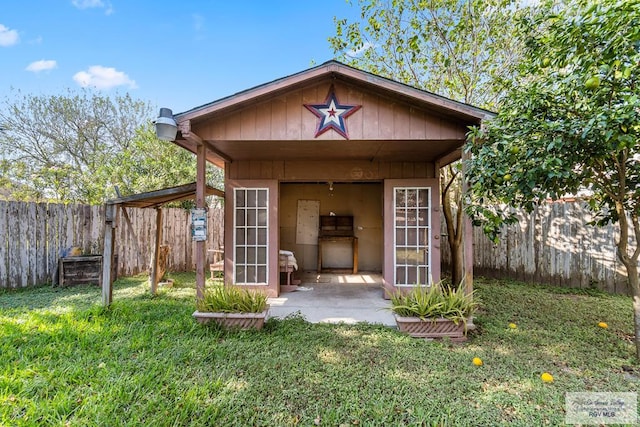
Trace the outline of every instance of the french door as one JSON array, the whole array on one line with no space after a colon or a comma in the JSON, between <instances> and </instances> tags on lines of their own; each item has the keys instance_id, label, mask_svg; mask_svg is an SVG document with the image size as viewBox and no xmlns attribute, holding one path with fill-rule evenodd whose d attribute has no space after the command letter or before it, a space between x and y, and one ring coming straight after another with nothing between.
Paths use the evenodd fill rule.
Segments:
<instances>
[{"instance_id":1,"label":"french door","mask_svg":"<svg viewBox=\"0 0 640 427\"><path fill-rule=\"evenodd\" d=\"M431 222L431 189L427 187L394 187L393 192L394 222L394 281L396 286L401 287L406 286L429 285L432 279L431 264L431 252L429 246L432 231Z\"/></svg>"},{"instance_id":2,"label":"french door","mask_svg":"<svg viewBox=\"0 0 640 427\"><path fill-rule=\"evenodd\" d=\"M268 277L268 254L269 188L236 188L234 196L234 284L266 284Z\"/></svg>"}]
</instances>

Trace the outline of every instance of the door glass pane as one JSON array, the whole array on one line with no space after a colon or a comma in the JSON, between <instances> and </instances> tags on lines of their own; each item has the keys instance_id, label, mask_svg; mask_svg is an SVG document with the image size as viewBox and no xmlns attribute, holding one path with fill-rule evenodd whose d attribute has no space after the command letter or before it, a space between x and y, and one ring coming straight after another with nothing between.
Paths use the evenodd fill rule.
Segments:
<instances>
[{"instance_id":1,"label":"door glass pane","mask_svg":"<svg viewBox=\"0 0 640 427\"><path fill-rule=\"evenodd\" d=\"M257 203L257 191L255 190L247 190L247 207L256 207Z\"/></svg>"},{"instance_id":2,"label":"door glass pane","mask_svg":"<svg viewBox=\"0 0 640 427\"><path fill-rule=\"evenodd\" d=\"M266 190L258 190L258 199L257 206L261 206L262 207L267 206L267 198L268 194Z\"/></svg>"},{"instance_id":3,"label":"door glass pane","mask_svg":"<svg viewBox=\"0 0 640 427\"><path fill-rule=\"evenodd\" d=\"M261 248L257 248L257 264L262 264L266 265L267 255L267 248L265 247L259 247Z\"/></svg>"},{"instance_id":4,"label":"door glass pane","mask_svg":"<svg viewBox=\"0 0 640 427\"><path fill-rule=\"evenodd\" d=\"M406 206L409 207L416 207L417 205L417 192L415 189L411 189L406 191Z\"/></svg>"},{"instance_id":5,"label":"door glass pane","mask_svg":"<svg viewBox=\"0 0 640 427\"><path fill-rule=\"evenodd\" d=\"M403 228L396 228L396 245L401 246L405 245L406 244L405 235L405 229Z\"/></svg>"},{"instance_id":6,"label":"door glass pane","mask_svg":"<svg viewBox=\"0 0 640 427\"><path fill-rule=\"evenodd\" d=\"M265 227L267 226L267 222L268 214L266 209L259 209L257 213L258 214L257 225L260 226Z\"/></svg>"},{"instance_id":7,"label":"door glass pane","mask_svg":"<svg viewBox=\"0 0 640 427\"><path fill-rule=\"evenodd\" d=\"M406 211L403 207L402 209L396 209L395 212L396 225L400 226L404 226L406 223Z\"/></svg>"},{"instance_id":8,"label":"door glass pane","mask_svg":"<svg viewBox=\"0 0 640 427\"><path fill-rule=\"evenodd\" d=\"M259 228L257 231L258 235L257 244L262 246L263 245L267 245L267 229L265 228Z\"/></svg>"},{"instance_id":9,"label":"door glass pane","mask_svg":"<svg viewBox=\"0 0 640 427\"><path fill-rule=\"evenodd\" d=\"M418 212L418 226L423 227L428 227L429 225L429 213L428 209L424 208L420 208Z\"/></svg>"},{"instance_id":10,"label":"door glass pane","mask_svg":"<svg viewBox=\"0 0 640 427\"><path fill-rule=\"evenodd\" d=\"M405 284L406 282L405 267L396 267L396 283L399 284Z\"/></svg>"},{"instance_id":11,"label":"door glass pane","mask_svg":"<svg viewBox=\"0 0 640 427\"><path fill-rule=\"evenodd\" d=\"M396 247L396 265L405 265L408 261L408 252L407 248Z\"/></svg>"},{"instance_id":12,"label":"door glass pane","mask_svg":"<svg viewBox=\"0 0 640 427\"><path fill-rule=\"evenodd\" d=\"M416 244L420 246L428 246L428 236L429 230L424 228L421 228L416 231L420 233L419 234Z\"/></svg>"},{"instance_id":13,"label":"door glass pane","mask_svg":"<svg viewBox=\"0 0 640 427\"><path fill-rule=\"evenodd\" d=\"M420 189L418 192L419 196L418 197L418 206L422 207L429 206L429 191L425 189Z\"/></svg>"},{"instance_id":14,"label":"door glass pane","mask_svg":"<svg viewBox=\"0 0 640 427\"><path fill-rule=\"evenodd\" d=\"M246 263L245 248L243 247L237 247L236 250L236 262L239 264L244 264Z\"/></svg>"},{"instance_id":15,"label":"door glass pane","mask_svg":"<svg viewBox=\"0 0 640 427\"><path fill-rule=\"evenodd\" d=\"M258 275L257 280L258 283L266 283L267 281L267 269L265 265L259 265L257 268Z\"/></svg>"},{"instance_id":16,"label":"door glass pane","mask_svg":"<svg viewBox=\"0 0 640 427\"><path fill-rule=\"evenodd\" d=\"M419 284L418 282L417 267L413 266L411 267L407 267L407 273L406 284L413 285Z\"/></svg>"},{"instance_id":17,"label":"door glass pane","mask_svg":"<svg viewBox=\"0 0 640 427\"><path fill-rule=\"evenodd\" d=\"M417 237L418 229L416 228L409 228L406 230L407 238L407 245L416 245L417 243Z\"/></svg>"},{"instance_id":18,"label":"door glass pane","mask_svg":"<svg viewBox=\"0 0 640 427\"><path fill-rule=\"evenodd\" d=\"M256 211L252 209L248 209L250 210L247 210L247 225L251 227L255 227L257 224Z\"/></svg>"},{"instance_id":19,"label":"door glass pane","mask_svg":"<svg viewBox=\"0 0 640 427\"><path fill-rule=\"evenodd\" d=\"M244 246L246 241L245 236L245 232L246 230L242 228L236 228L235 237L236 241L236 245L240 246Z\"/></svg>"},{"instance_id":20,"label":"door glass pane","mask_svg":"<svg viewBox=\"0 0 640 427\"><path fill-rule=\"evenodd\" d=\"M246 194L244 190L239 189L235 191L236 197L235 196L236 201L236 206L238 207L242 207L246 206L245 194Z\"/></svg>"},{"instance_id":21,"label":"door glass pane","mask_svg":"<svg viewBox=\"0 0 640 427\"><path fill-rule=\"evenodd\" d=\"M243 265L240 265L236 266L235 271L236 283L246 283L245 269Z\"/></svg>"},{"instance_id":22,"label":"door glass pane","mask_svg":"<svg viewBox=\"0 0 640 427\"><path fill-rule=\"evenodd\" d=\"M421 268L420 266L418 270L419 274L419 280L418 284L423 285L429 283L431 279L428 275L428 270L426 267L422 266Z\"/></svg>"},{"instance_id":23,"label":"door glass pane","mask_svg":"<svg viewBox=\"0 0 640 427\"><path fill-rule=\"evenodd\" d=\"M247 283L257 283L257 271L256 266L252 265L247 265L246 270L247 279Z\"/></svg>"},{"instance_id":24,"label":"door glass pane","mask_svg":"<svg viewBox=\"0 0 640 427\"><path fill-rule=\"evenodd\" d=\"M245 211L242 209L238 209L235 214L236 222L236 226L244 226L245 224Z\"/></svg>"},{"instance_id":25,"label":"door glass pane","mask_svg":"<svg viewBox=\"0 0 640 427\"><path fill-rule=\"evenodd\" d=\"M247 231L247 245L253 246L257 244L256 235L257 237L257 230L254 228L248 228Z\"/></svg>"},{"instance_id":26,"label":"door glass pane","mask_svg":"<svg viewBox=\"0 0 640 427\"><path fill-rule=\"evenodd\" d=\"M413 249L409 251L407 251L407 265L417 266L421 264L422 264L423 256L422 258L423 252L418 250Z\"/></svg>"},{"instance_id":27,"label":"door glass pane","mask_svg":"<svg viewBox=\"0 0 640 427\"><path fill-rule=\"evenodd\" d=\"M416 226L417 224L417 211L414 209L408 209L406 215L407 220L406 221L406 225L409 226Z\"/></svg>"},{"instance_id":28,"label":"door glass pane","mask_svg":"<svg viewBox=\"0 0 640 427\"><path fill-rule=\"evenodd\" d=\"M249 247L246 249L247 253L247 264L255 264L257 260L256 257L256 248L254 247Z\"/></svg>"}]
</instances>

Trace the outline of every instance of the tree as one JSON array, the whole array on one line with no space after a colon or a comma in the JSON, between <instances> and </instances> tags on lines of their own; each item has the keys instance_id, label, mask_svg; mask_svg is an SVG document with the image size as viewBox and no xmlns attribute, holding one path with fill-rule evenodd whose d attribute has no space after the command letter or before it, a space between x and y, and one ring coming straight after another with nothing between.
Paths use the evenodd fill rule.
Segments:
<instances>
[{"instance_id":1,"label":"tree","mask_svg":"<svg viewBox=\"0 0 640 427\"><path fill-rule=\"evenodd\" d=\"M97 169L98 181L109 181L117 185L123 195L133 194L193 182L196 176L196 157L190 152L172 143L160 140L156 137L154 126L151 122L147 122L137 130L128 148L117 153L113 160ZM224 181L223 170L207 163L207 178L208 184L217 187L221 187ZM186 207L195 207L194 201L179 202L179 206Z\"/></svg>"},{"instance_id":2,"label":"tree","mask_svg":"<svg viewBox=\"0 0 640 427\"><path fill-rule=\"evenodd\" d=\"M515 16L527 10L518 8L519 1L504 0L360 0L361 21L350 23L345 19L335 19L336 35L328 40L340 59L356 67L469 104L491 109L496 107L503 93L504 82L511 79L512 65L517 62L521 48L516 36ZM448 232L448 240L452 256L452 283L456 285L461 282L463 273L462 237L462 205L459 165L446 168L441 174L442 204Z\"/></svg>"},{"instance_id":3,"label":"tree","mask_svg":"<svg viewBox=\"0 0 640 427\"><path fill-rule=\"evenodd\" d=\"M127 95L105 96L84 90L78 93L70 91L63 95L23 95L18 91L13 99L6 98L0 113L0 169L4 173L0 183L3 189L2 197L17 200L53 201L98 204L116 196L115 187L124 195L192 182L195 178L195 156L172 144L156 139L150 119L154 113L148 103L134 99ZM214 182L221 182L222 178L217 170L212 172Z\"/></svg>"},{"instance_id":4,"label":"tree","mask_svg":"<svg viewBox=\"0 0 640 427\"><path fill-rule=\"evenodd\" d=\"M79 93L69 92L65 95L24 95L17 91L13 100L7 97L0 112L0 127L4 128L0 135L0 152L2 158L20 166L20 170L13 168L12 177L16 183L31 188L31 195L41 199L93 203L104 201L105 185L95 180L94 172L119 152L128 148L137 128L152 116L149 104L132 99L129 95L110 97L93 94L86 90Z\"/></svg>"},{"instance_id":5,"label":"tree","mask_svg":"<svg viewBox=\"0 0 640 427\"><path fill-rule=\"evenodd\" d=\"M602 3L591 0L578 1L559 11L554 11L551 4L545 4L538 15L522 23L526 35L526 53L519 67L519 72L496 118L487 124L485 129L476 131L467 147L471 155L469 170L472 195L477 203L499 202L512 207L523 207L530 211L540 202L583 191L589 194L589 206L596 215L596 224L617 223L621 229L617 245L617 255L627 272L628 282L633 298L636 351L640 358L640 290L638 272L640 231L640 0L626 0ZM501 220L512 219L503 208L490 209L478 205L469 210L493 237Z\"/></svg>"}]
</instances>

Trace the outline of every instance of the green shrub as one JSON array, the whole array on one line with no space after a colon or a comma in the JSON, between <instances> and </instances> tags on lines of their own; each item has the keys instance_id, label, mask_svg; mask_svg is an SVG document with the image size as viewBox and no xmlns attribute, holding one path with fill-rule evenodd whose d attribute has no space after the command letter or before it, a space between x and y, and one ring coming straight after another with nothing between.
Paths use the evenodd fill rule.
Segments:
<instances>
[{"instance_id":1,"label":"green shrub","mask_svg":"<svg viewBox=\"0 0 640 427\"><path fill-rule=\"evenodd\" d=\"M216 285L206 289L203 299L196 302L197 311L204 312L248 313L259 313L263 311L267 308L267 297L264 293L252 290L244 289L234 286Z\"/></svg>"},{"instance_id":2,"label":"green shrub","mask_svg":"<svg viewBox=\"0 0 640 427\"><path fill-rule=\"evenodd\" d=\"M478 304L474 299L473 292L467 295L461 285L455 290L440 283L437 283L430 286L417 286L408 292L396 291L391 297L391 310L396 314L403 317L418 317L422 319L442 317L452 320L457 324L461 320L466 319L472 315L476 309Z\"/></svg>"}]
</instances>

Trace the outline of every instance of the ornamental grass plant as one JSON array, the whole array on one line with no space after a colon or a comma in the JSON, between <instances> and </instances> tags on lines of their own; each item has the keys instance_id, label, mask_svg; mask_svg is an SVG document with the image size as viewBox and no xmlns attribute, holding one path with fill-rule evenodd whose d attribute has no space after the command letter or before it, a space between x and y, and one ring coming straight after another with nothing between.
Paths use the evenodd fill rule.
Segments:
<instances>
[{"instance_id":1,"label":"ornamental grass plant","mask_svg":"<svg viewBox=\"0 0 640 427\"><path fill-rule=\"evenodd\" d=\"M456 324L469 318L477 309L478 303L474 298L474 292L466 293L463 287L459 286L454 289L439 282L430 286L416 286L408 292L404 292L400 290L396 291L390 298L392 312L401 317L417 317L423 320L437 318L445 318L451 320Z\"/></svg>"},{"instance_id":2,"label":"ornamental grass plant","mask_svg":"<svg viewBox=\"0 0 640 427\"><path fill-rule=\"evenodd\" d=\"M200 312L239 313L261 313L267 309L267 295L262 292L240 288L236 286L229 286L218 284L205 289L204 299L196 302L196 309Z\"/></svg>"}]
</instances>

